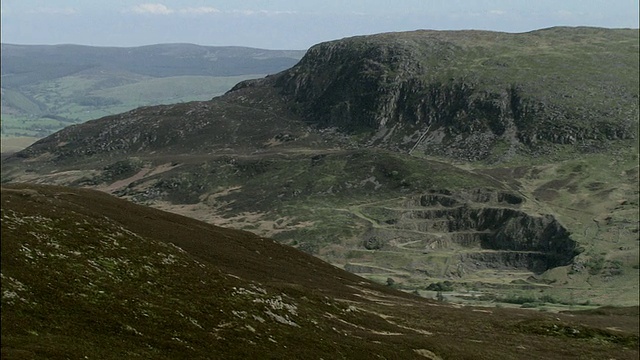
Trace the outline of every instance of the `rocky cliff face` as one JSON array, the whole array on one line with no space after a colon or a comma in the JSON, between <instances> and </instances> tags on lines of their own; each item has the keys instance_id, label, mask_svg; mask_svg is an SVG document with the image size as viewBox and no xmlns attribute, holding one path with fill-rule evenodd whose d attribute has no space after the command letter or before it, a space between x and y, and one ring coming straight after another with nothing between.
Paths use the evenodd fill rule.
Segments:
<instances>
[{"instance_id":1,"label":"rocky cliff face","mask_svg":"<svg viewBox=\"0 0 640 360\"><path fill-rule=\"evenodd\" d=\"M340 41L327 43L312 47L298 65L289 71L284 72L277 80L275 86L281 88L284 94L291 97L298 107L298 111L322 126L336 126L349 130L357 129L361 127L377 128L397 119L397 106L403 90L407 85L407 81L422 71L419 60L410 46L396 43L385 46L379 46L367 41L360 43L353 41Z\"/></svg>"},{"instance_id":2,"label":"rocky cliff face","mask_svg":"<svg viewBox=\"0 0 640 360\"><path fill-rule=\"evenodd\" d=\"M377 131L377 135L368 139L368 144L412 151L416 147L429 153L471 160L485 159L499 142L506 142L511 150L538 150L550 144L579 144L586 150L596 147L604 141L635 138L637 130L637 82L619 81L627 75L612 70L608 76L584 74L606 65L606 59L624 56L613 52L617 50L596 38L588 61L576 49L576 45L587 35L575 29L555 29L545 41L541 34L506 34L479 32L417 32L399 35L388 34L328 42L312 47L298 65L276 77L273 82L292 102L292 108L310 123L323 127L337 127L347 131L370 130ZM623 95L621 101L610 103L610 92ZM546 42L552 42L553 52L545 51Z\"/></svg>"},{"instance_id":3,"label":"rocky cliff face","mask_svg":"<svg viewBox=\"0 0 640 360\"><path fill-rule=\"evenodd\" d=\"M577 243L570 237L570 233L551 215L535 216L518 209L523 200L516 194L486 189L475 189L467 191L454 191L444 190L431 192L408 201L403 209L390 210L384 218L377 219L383 224L367 234L363 244L365 248L376 249L395 247L399 244L412 244L412 249L428 254L433 251L440 252L457 249L455 257L460 266L453 270L455 275L460 275L463 269L471 270L480 267L502 269L522 269L540 273L552 268L571 264L575 256L579 254Z\"/></svg>"}]
</instances>

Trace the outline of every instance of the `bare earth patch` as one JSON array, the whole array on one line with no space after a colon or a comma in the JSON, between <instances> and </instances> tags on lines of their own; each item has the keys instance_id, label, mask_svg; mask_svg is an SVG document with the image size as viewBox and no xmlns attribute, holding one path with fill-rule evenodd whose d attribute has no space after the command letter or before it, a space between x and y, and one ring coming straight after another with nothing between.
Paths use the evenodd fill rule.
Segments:
<instances>
[{"instance_id":1,"label":"bare earth patch","mask_svg":"<svg viewBox=\"0 0 640 360\"><path fill-rule=\"evenodd\" d=\"M146 167L142 168L139 172L132 176L128 178L122 180L116 181L109 185L96 187L95 189L103 192L112 193L117 190L127 186L134 182L142 179L148 177L159 174L165 172L174 168L170 163L166 163L156 167Z\"/></svg>"},{"instance_id":2,"label":"bare earth patch","mask_svg":"<svg viewBox=\"0 0 640 360\"><path fill-rule=\"evenodd\" d=\"M296 222L294 218L284 217L275 220L269 220L264 218L266 214L258 212L246 212L230 217L225 217L219 207L213 207L204 203L194 204L173 204L167 201L156 201L149 206L162 210L193 218L218 226L249 231L261 236L270 237L278 233L285 231L312 226L314 223L310 221L302 222Z\"/></svg>"}]
</instances>

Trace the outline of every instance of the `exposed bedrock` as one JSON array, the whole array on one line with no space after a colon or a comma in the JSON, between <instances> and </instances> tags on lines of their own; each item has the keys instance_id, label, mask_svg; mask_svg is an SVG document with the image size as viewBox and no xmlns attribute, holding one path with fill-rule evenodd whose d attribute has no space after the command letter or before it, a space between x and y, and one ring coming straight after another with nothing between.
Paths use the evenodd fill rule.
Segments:
<instances>
[{"instance_id":1,"label":"exposed bedrock","mask_svg":"<svg viewBox=\"0 0 640 360\"><path fill-rule=\"evenodd\" d=\"M406 251L413 250L427 254L440 251L451 251L459 256L459 260L471 269L480 267L487 268L498 268L527 269L538 273L556 267L570 264L579 252L577 244L570 236L569 232L552 215L531 215L517 208L522 199L514 194L481 191L452 194L445 191L426 194L407 202L407 207L402 210L395 210L387 216L384 227L374 229L367 235L364 244L371 248L397 247Z\"/></svg>"},{"instance_id":2,"label":"exposed bedrock","mask_svg":"<svg viewBox=\"0 0 640 360\"><path fill-rule=\"evenodd\" d=\"M637 104L631 103L625 108L618 104L609 108L602 108L589 101L578 106L552 100L558 95L540 95L540 87L544 94L560 94L565 98L588 98L579 87L562 89L515 79L522 75L514 72L518 67L516 63L506 64L501 52L483 56L495 57L478 69L468 65L465 74L460 73L460 61L476 59L477 55L455 38L446 39L434 32L425 32L401 41L387 41L384 36L355 38L319 44L311 48L296 66L273 77L270 81L290 102L291 108L309 123L322 127L336 127L345 131L374 130L383 135L368 140L368 145L407 150L420 144L419 150L432 154L475 161L488 158L496 147L509 146L511 151L539 151L553 144L571 144L592 147L605 141L636 138L637 128ZM559 60L574 55L558 48ZM530 68L532 75L551 70ZM617 82L610 86L625 93ZM499 75L488 76L490 67Z\"/></svg>"},{"instance_id":3,"label":"exposed bedrock","mask_svg":"<svg viewBox=\"0 0 640 360\"><path fill-rule=\"evenodd\" d=\"M428 193L416 198L408 203L414 206L423 206L423 207L439 205L449 207L462 204L467 202L480 203L490 203L502 205L519 205L524 202L523 198L518 195L509 192L492 190L492 189L477 188L477 189L458 191L455 194L450 191L445 189L439 190L433 190Z\"/></svg>"},{"instance_id":4,"label":"exposed bedrock","mask_svg":"<svg viewBox=\"0 0 640 360\"><path fill-rule=\"evenodd\" d=\"M541 273L553 267L553 256L547 253L515 252L505 251L503 252L484 252L464 253L459 255L460 262L465 265L466 271L471 271L479 269L494 269L498 270L505 269L526 269L537 273Z\"/></svg>"}]
</instances>

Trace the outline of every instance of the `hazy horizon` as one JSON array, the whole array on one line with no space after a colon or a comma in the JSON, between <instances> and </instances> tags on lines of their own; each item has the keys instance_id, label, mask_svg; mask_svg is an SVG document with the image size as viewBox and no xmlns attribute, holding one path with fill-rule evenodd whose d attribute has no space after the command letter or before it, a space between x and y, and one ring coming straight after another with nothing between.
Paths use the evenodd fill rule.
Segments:
<instances>
[{"instance_id":1,"label":"hazy horizon","mask_svg":"<svg viewBox=\"0 0 640 360\"><path fill-rule=\"evenodd\" d=\"M241 3L229 1L185 0L166 0L152 3L143 1L115 0L108 2L81 2L70 0L3 0L1 4L1 43L23 45L52 45L69 44L108 47L131 47L160 44L179 43L207 46L234 46L286 50L304 50L317 43L352 36L423 29L436 30L486 30L517 33L558 26L584 26L610 28L638 28L638 0L591 1L569 0L560 2L553 0L536 1L490 0L467 1L459 0L405 0L392 3L380 0L304 2L289 0L248 0Z\"/></svg>"}]
</instances>

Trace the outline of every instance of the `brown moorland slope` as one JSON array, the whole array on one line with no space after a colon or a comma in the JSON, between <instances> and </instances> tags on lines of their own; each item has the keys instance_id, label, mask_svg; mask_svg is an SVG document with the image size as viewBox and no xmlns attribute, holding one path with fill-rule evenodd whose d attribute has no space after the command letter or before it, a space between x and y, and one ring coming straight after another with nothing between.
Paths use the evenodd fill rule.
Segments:
<instances>
[{"instance_id":1,"label":"brown moorland slope","mask_svg":"<svg viewBox=\"0 0 640 360\"><path fill-rule=\"evenodd\" d=\"M588 314L554 314L511 309L462 307L424 299L373 283L334 267L300 251L250 233L222 228L177 215L141 206L92 190L39 185L13 184L2 186L2 359L48 358L143 358L236 359L253 358L434 359L600 359L605 358L634 359L638 357L638 308L606 309Z\"/></svg>"}]
</instances>

